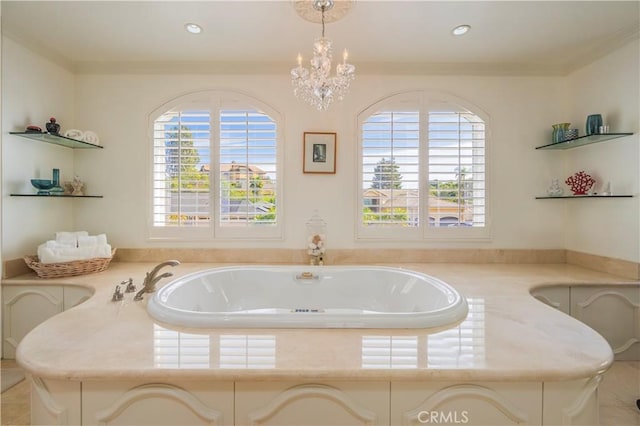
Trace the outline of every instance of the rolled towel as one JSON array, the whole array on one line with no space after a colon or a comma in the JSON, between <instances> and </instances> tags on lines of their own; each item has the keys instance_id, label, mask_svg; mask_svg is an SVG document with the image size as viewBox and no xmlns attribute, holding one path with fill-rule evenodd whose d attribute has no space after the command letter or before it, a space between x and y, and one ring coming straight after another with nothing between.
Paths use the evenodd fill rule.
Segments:
<instances>
[{"instance_id":1,"label":"rolled towel","mask_svg":"<svg viewBox=\"0 0 640 426\"><path fill-rule=\"evenodd\" d=\"M88 130L84 132L83 139L85 142L90 143L95 145L99 145L100 144L100 140L97 134L90 130Z\"/></svg>"},{"instance_id":2,"label":"rolled towel","mask_svg":"<svg viewBox=\"0 0 640 426\"><path fill-rule=\"evenodd\" d=\"M68 138L74 139L82 141L85 135L83 131L76 129L69 129L64 132L64 136Z\"/></svg>"}]
</instances>

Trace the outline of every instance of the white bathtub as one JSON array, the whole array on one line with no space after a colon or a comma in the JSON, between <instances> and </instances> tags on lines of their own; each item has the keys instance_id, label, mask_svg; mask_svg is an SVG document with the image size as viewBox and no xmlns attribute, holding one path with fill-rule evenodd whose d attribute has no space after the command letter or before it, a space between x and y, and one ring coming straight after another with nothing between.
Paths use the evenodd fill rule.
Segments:
<instances>
[{"instance_id":1,"label":"white bathtub","mask_svg":"<svg viewBox=\"0 0 640 426\"><path fill-rule=\"evenodd\" d=\"M179 326L216 328L221 327L272 328L420 328L453 325L467 317L467 302L454 288L431 276L399 268L352 266L237 266L211 269L187 275L165 285L150 298L147 308L150 315L158 321Z\"/></svg>"}]
</instances>

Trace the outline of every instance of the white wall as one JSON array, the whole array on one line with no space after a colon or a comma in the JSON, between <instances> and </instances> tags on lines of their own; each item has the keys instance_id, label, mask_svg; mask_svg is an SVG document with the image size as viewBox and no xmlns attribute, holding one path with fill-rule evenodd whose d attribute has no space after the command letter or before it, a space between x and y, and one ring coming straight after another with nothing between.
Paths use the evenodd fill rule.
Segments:
<instances>
[{"instance_id":1,"label":"white wall","mask_svg":"<svg viewBox=\"0 0 640 426\"><path fill-rule=\"evenodd\" d=\"M105 195L105 199L76 204L76 226L107 233L116 247L180 246L179 243L148 243L145 238L146 215L148 209L146 183L146 162L150 141L147 134L148 114L167 101L185 93L211 88L224 88L242 91L269 104L285 116L284 145L285 154L284 189L285 239L281 242L226 242L182 244L190 246L241 247L302 247L305 234L304 224L316 207L327 222L330 245L338 248L411 246L430 247L454 247L453 243L388 243L377 242L355 243L354 235L356 180L356 135L355 122L357 113L381 98L400 92L415 89L434 89L452 93L482 108L491 117L489 147L490 188L494 238L492 243L459 243L455 246L514 248L558 248L563 246L562 225L557 219L563 206L541 203L533 198L546 188L555 158L548 158L534 151L535 146L543 144L550 136L550 125L560 113L561 106L549 101L562 89L562 78L357 76L351 92L343 103L335 104L326 112L318 112L294 98L286 70L280 75L233 76L173 75L79 75L76 84L76 120L82 128L97 130L105 146L104 150L79 153L76 171L89 183L91 191ZM302 135L304 131L335 131L338 135L338 162L336 175L310 175L302 173Z\"/></svg>"},{"instance_id":2,"label":"white wall","mask_svg":"<svg viewBox=\"0 0 640 426\"><path fill-rule=\"evenodd\" d=\"M594 177L599 191L608 180L614 193L634 194L634 198L616 199L570 200L565 220L566 248L578 251L624 259L636 262L640 261L640 154L640 78L639 60L640 42L635 41L567 77L568 97L571 101L568 118L584 134L586 115L600 113L612 132L634 132L633 136L569 150L563 153L566 162L563 177L567 177L578 171L583 170Z\"/></svg>"},{"instance_id":3,"label":"white wall","mask_svg":"<svg viewBox=\"0 0 640 426\"><path fill-rule=\"evenodd\" d=\"M66 128L71 128L73 121L73 106L74 78L73 74L24 48L4 36L2 50L2 160L2 254L5 259L20 257L26 254L33 254L38 244L52 238L54 231L73 229L73 205L81 200L11 197L10 193L36 193L30 182L32 178L52 178L52 168L60 168L61 180L67 180L73 176L73 162L74 154L72 150L9 135L10 131L23 131L27 125L34 124L43 128L52 115Z\"/></svg>"},{"instance_id":4,"label":"white wall","mask_svg":"<svg viewBox=\"0 0 640 426\"><path fill-rule=\"evenodd\" d=\"M4 53L3 119L5 131L20 129L31 122L42 124L55 113L63 125L70 121L77 128L97 131L106 149L100 150L66 150L4 135L4 222L3 246L6 259L34 252L38 243L57 230L71 227L95 233L105 232L115 247L253 247L302 248L306 221L317 208L328 224L330 248L382 247L567 248L638 261L637 234L621 231L638 217L638 198L618 210L615 200L534 200L536 195L544 194L552 177L564 178L573 167L568 161L580 161L580 150L605 149L610 145L559 152L534 150L551 139L551 124L564 120L582 122L591 109L586 102L595 103L596 110L606 115L618 110L623 130L638 132L638 125L629 118L634 112L637 119L637 89L618 104L613 96L606 106L596 102L600 96L584 100L575 90L610 81L617 92L637 80L637 44L625 47L620 55L632 57L616 64L620 70L601 76L588 68L567 77L394 76L358 75L346 100L320 113L293 97L287 70L276 75L73 75L9 41L9 51ZM148 114L168 100L189 92L219 88L237 90L264 101L284 116L284 205L285 237L283 241L219 241L208 243L162 243L146 241L147 200ZM448 92L478 106L490 116L488 146L490 204L493 238L489 243L440 243L356 242L354 236L356 180L356 115L367 106L389 95L413 89L426 89ZM48 176L52 167L60 167L65 178L70 178L69 167L87 182L88 193L104 195L104 199L64 200L8 198L6 193L28 189L28 179L40 173ZM338 133L338 159L336 175L302 174L302 135L304 131L333 131ZM620 153L605 161L613 163L600 172L611 176L615 191L625 181L638 180L637 141L615 146ZM601 238L600 230L590 233L599 223L590 220L575 224L573 208L583 215L616 214L616 242L603 248L595 243ZM591 67L604 67L618 69L604 59ZM575 237L589 232L588 245ZM590 161L603 157L595 150ZM618 179L609 173L622 170ZM638 192L638 187L629 183L629 189ZM616 161L628 161L622 169ZM631 61L636 60L635 77ZM615 131L618 122L609 121Z\"/></svg>"}]
</instances>

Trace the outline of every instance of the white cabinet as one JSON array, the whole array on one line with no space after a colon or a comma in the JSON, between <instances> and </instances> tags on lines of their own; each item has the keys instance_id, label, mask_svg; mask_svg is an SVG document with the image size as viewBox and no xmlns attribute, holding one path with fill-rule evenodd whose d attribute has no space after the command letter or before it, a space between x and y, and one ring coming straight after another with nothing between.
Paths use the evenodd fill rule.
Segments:
<instances>
[{"instance_id":1,"label":"white cabinet","mask_svg":"<svg viewBox=\"0 0 640 426\"><path fill-rule=\"evenodd\" d=\"M35 327L49 318L86 300L92 295L93 291L87 288L71 286L35 286L19 285L11 286L4 285L2 289L3 311L3 346L3 359L14 359L16 349L20 341Z\"/></svg>"},{"instance_id":2,"label":"white cabinet","mask_svg":"<svg viewBox=\"0 0 640 426\"><path fill-rule=\"evenodd\" d=\"M569 315L570 315L570 287L566 286L554 286L552 287L546 287L535 289L531 293L535 298L550 306L551 306Z\"/></svg>"},{"instance_id":3,"label":"white cabinet","mask_svg":"<svg viewBox=\"0 0 640 426\"><path fill-rule=\"evenodd\" d=\"M616 360L640 360L640 285L606 285L596 286L586 285L584 286L560 286L546 287L533 290L531 294L539 300L568 314L589 326L602 335L612 347Z\"/></svg>"},{"instance_id":4,"label":"white cabinet","mask_svg":"<svg viewBox=\"0 0 640 426\"><path fill-rule=\"evenodd\" d=\"M31 408L30 425L77 425L81 424L81 383L63 380L55 380L43 379L36 377L31 377Z\"/></svg>"},{"instance_id":5,"label":"white cabinet","mask_svg":"<svg viewBox=\"0 0 640 426\"><path fill-rule=\"evenodd\" d=\"M131 382L82 382L82 425L151 425L155 426L168 425L234 425L233 382L201 382L152 383L148 384Z\"/></svg>"},{"instance_id":6,"label":"white cabinet","mask_svg":"<svg viewBox=\"0 0 640 426\"><path fill-rule=\"evenodd\" d=\"M72 286L64 286L63 290L64 304L64 311L74 307L82 303L88 299L93 295L93 290L84 287Z\"/></svg>"},{"instance_id":7,"label":"white cabinet","mask_svg":"<svg viewBox=\"0 0 640 426\"><path fill-rule=\"evenodd\" d=\"M236 382L236 425L269 425L326 426L385 425L389 424L389 383L371 382L310 383L302 384L286 382Z\"/></svg>"},{"instance_id":8,"label":"white cabinet","mask_svg":"<svg viewBox=\"0 0 640 426\"><path fill-rule=\"evenodd\" d=\"M63 288L59 286L3 286L2 292L3 306L3 359L15 359L15 351L20 341L35 327L47 319L63 311Z\"/></svg>"},{"instance_id":9,"label":"white cabinet","mask_svg":"<svg viewBox=\"0 0 640 426\"><path fill-rule=\"evenodd\" d=\"M592 378L570 381L544 382L544 396L543 425L557 425L590 426L599 424L597 420L599 417L598 409L599 405L597 388L601 381L602 376L597 376Z\"/></svg>"},{"instance_id":10,"label":"white cabinet","mask_svg":"<svg viewBox=\"0 0 640 426\"><path fill-rule=\"evenodd\" d=\"M483 425L542 425L542 383L464 383L466 384L440 382L412 383L394 383L391 392L391 425L454 424Z\"/></svg>"},{"instance_id":11,"label":"white cabinet","mask_svg":"<svg viewBox=\"0 0 640 426\"><path fill-rule=\"evenodd\" d=\"M610 344L617 360L640 360L640 286L609 286L580 286L571 288L571 312L572 316L599 332Z\"/></svg>"},{"instance_id":12,"label":"white cabinet","mask_svg":"<svg viewBox=\"0 0 640 426\"><path fill-rule=\"evenodd\" d=\"M251 381L179 380L168 382L153 382L105 380L76 382L43 380L33 376L32 407L32 424L65 425L125 425L148 426L175 425L218 425L337 426L376 425L403 426L429 424L464 424L472 426L549 425L566 425L583 426L597 424L598 418L597 390L601 376L566 382L444 382L436 380L400 382L365 381L300 382L255 380Z\"/></svg>"}]
</instances>

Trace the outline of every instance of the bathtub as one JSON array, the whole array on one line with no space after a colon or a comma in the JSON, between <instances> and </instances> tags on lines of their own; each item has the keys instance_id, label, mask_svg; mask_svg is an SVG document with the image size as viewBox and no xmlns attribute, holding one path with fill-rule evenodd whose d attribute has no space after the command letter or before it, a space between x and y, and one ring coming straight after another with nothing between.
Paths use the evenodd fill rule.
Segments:
<instances>
[{"instance_id":1,"label":"bathtub","mask_svg":"<svg viewBox=\"0 0 640 426\"><path fill-rule=\"evenodd\" d=\"M465 319L468 311L466 300L451 286L431 276L399 268L351 266L237 266L211 269L190 274L170 282L156 292L149 300L147 309L150 316L161 322L178 326L205 328L234 327L257 328L419 328L452 326Z\"/></svg>"}]
</instances>

